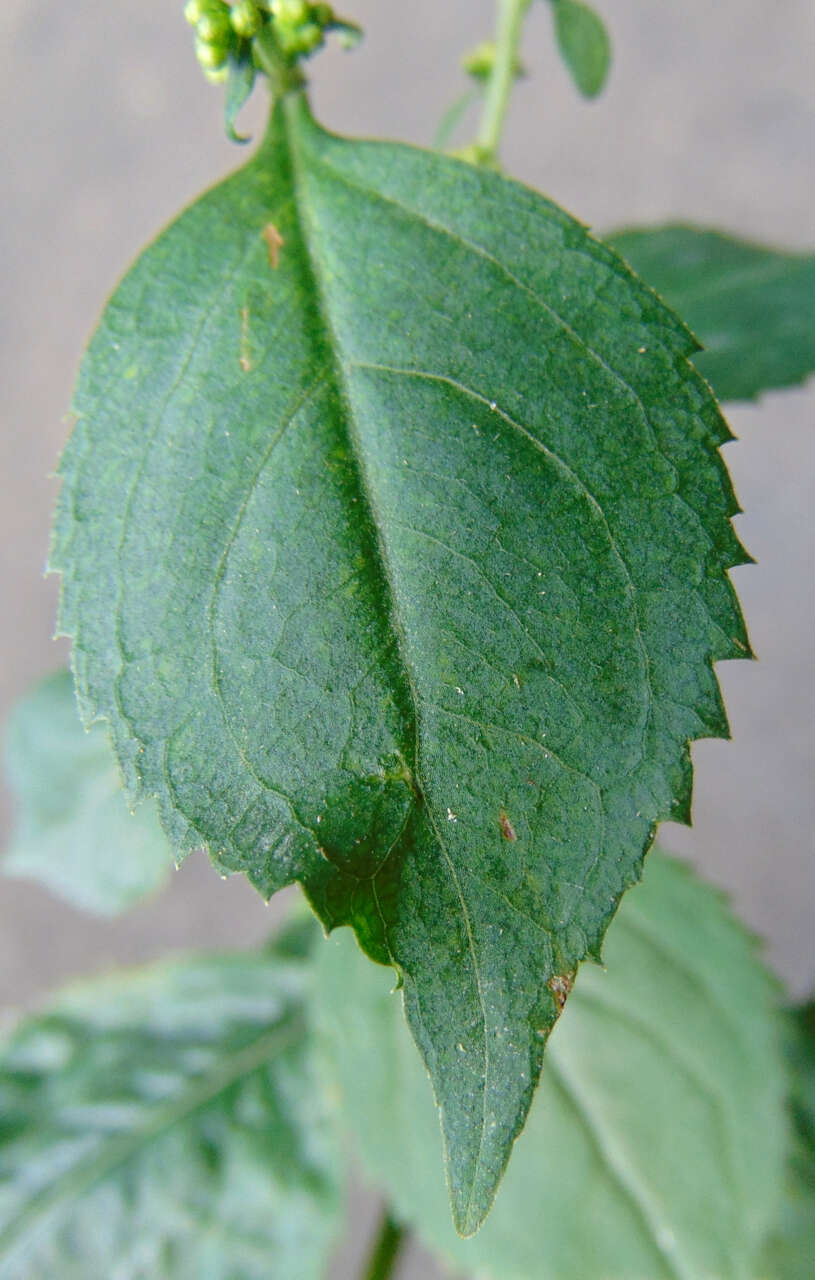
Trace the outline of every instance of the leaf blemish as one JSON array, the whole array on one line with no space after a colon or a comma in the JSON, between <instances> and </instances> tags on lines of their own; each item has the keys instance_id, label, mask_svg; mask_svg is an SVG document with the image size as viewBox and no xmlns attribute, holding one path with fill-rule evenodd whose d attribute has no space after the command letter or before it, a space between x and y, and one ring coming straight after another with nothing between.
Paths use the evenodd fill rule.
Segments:
<instances>
[{"instance_id":1,"label":"leaf blemish","mask_svg":"<svg viewBox=\"0 0 815 1280\"><path fill-rule=\"evenodd\" d=\"M558 1014L562 1013L564 1007L567 999L572 989L574 981L574 970L573 972L559 975L554 975L548 980L546 985L554 995L558 1010Z\"/></svg>"},{"instance_id":2,"label":"leaf blemish","mask_svg":"<svg viewBox=\"0 0 815 1280\"><path fill-rule=\"evenodd\" d=\"M252 366L248 343L249 314L249 310L248 306L243 306L241 310L241 326L240 349L239 363L243 372L247 372L251 371Z\"/></svg>"},{"instance_id":3,"label":"leaf blemish","mask_svg":"<svg viewBox=\"0 0 815 1280\"><path fill-rule=\"evenodd\" d=\"M264 226L262 234L267 246L270 266L274 270L278 269L280 258L280 251L286 242L274 224L270 222Z\"/></svg>"},{"instance_id":4,"label":"leaf blemish","mask_svg":"<svg viewBox=\"0 0 815 1280\"><path fill-rule=\"evenodd\" d=\"M516 841L518 837L513 825L506 812L502 810L499 816L499 820L502 834L504 838L510 841Z\"/></svg>"}]
</instances>

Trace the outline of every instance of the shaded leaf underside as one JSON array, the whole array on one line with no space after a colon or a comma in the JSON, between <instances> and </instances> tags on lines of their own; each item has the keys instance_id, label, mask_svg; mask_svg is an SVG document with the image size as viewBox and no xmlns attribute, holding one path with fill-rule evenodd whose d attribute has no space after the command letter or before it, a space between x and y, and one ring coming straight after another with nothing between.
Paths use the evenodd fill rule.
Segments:
<instances>
[{"instance_id":1,"label":"shaded leaf underside","mask_svg":"<svg viewBox=\"0 0 815 1280\"><path fill-rule=\"evenodd\" d=\"M548 1035L577 962L598 949L622 892L635 880L659 819L689 816L689 740L728 731L711 662L747 653L747 641L725 570L745 559L728 521L737 508L717 448L729 435L705 386L686 362L694 343L682 326L621 262L552 204L499 176L399 145L350 143L323 133L296 96L276 108L266 141L250 165L195 204L141 259L111 300L83 367L76 400L77 424L67 450L51 565L63 573L62 614L85 718L107 717L129 790L158 796L164 822L179 850L204 842L221 868L244 871L265 895L298 879L327 928L351 922L368 954L400 971L410 1025L427 1063L441 1109L454 1218L465 1233L483 1218L531 1099Z\"/></svg>"},{"instance_id":2,"label":"shaded leaf underside","mask_svg":"<svg viewBox=\"0 0 815 1280\"><path fill-rule=\"evenodd\" d=\"M790 1082L789 1101L793 1133L784 1195L778 1219L766 1247L761 1275L773 1280L809 1280L815 1261L815 1004L811 1003L789 1013L786 1026L787 1051Z\"/></svg>"},{"instance_id":3,"label":"shaded leaf underside","mask_svg":"<svg viewBox=\"0 0 815 1280\"><path fill-rule=\"evenodd\" d=\"M131 815L123 795L119 773L103 725L97 724L86 733L77 719L73 679L68 671L59 671L39 683L16 706L9 722L6 749L6 773L18 805L17 824L3 868L9 874L34 877L81 908L103 914L121 912L161 886L172 868L173 858L152 802L143 803Z\"/></svg>"},{"instance_id":4,"label":"shaded leaf underside","mask_svg":"<svg viewBox=\"0 0 815 1280\"><path fill-rule=\"evenodd\" d=\"M606 971L585 967L550 1043L533 1108L490 1216L474 1240L458 1240L450 1225L436 1168L439 1136L425 1071L403 1027L397 1000L380 973L365 965L341 932L318 954L318 1022L341 1092L341 1110L367 1174L385 1190L397 1213L460 1274L495 1280L589 1280L759 1280L755 1260L778 1203L784 1156L783 1098L786 1084L778 1034L775 984L757 958L755 946L715 891L696 880L687 868L654 852L649 858L643 883L626 897L606 943Z\"/></svg>"},{"instance_id":5,"label":"shaded leaf underside","mask_svg":"<svg viewBox=\"0 0 815 1280\"><path fill-rule=\"evenodd\" d=\"M612 233L610 241L639 274L679 312L705 347L693 361L710 382L720 400L750 400L766 390L797 385L815 371L815 255L780 252L717 232L680 225L635 229Z\"/></svg>"},{"instance_id":6,"label":"shaded leaf underside","mask_svg":"<svg viewBox=\"0 0 815 1280\"><path fill-rule=\"evenodd\" d=\"M120 1280L224 1280L319 1280L338 1224L341 1176L332 1115L311 1058L304 1023L305 966L271 951L255 954L194 957L77 986L62 994L47 1011L25 1020L0 1050L0 1275L5 1280L116 1278Z\"/></svg>"}]
</instances>

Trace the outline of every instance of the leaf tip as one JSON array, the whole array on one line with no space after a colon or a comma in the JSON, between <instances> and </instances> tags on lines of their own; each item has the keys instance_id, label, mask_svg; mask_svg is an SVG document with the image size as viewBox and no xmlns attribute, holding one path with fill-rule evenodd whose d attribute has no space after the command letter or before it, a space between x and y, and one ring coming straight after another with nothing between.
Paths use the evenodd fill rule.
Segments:
<instances>
[{"instance_id":1,"label":"leaf tip","mask_svg":"<svg viewBox=\"0 0 815 1280\"><path fill-rule=\"evenodd\" d=\"M461 1239L469 1239L476 1235L483 1223L492 1205L494 1194L484 1204L480 1199L477 1204L473 1204L469 1197L464 1198L462 1202L452 1199L451 1204L453 1216L453 1222L456 1233Z\"/></svg>"}]
</instances>

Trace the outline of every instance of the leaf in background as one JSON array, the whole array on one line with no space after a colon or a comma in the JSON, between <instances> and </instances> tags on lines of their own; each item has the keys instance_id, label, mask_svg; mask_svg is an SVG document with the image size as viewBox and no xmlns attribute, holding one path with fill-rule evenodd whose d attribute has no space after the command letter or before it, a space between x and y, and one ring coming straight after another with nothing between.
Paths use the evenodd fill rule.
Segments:
<instances>
[{"instance_id":1,"label":"leaf in background","mask_svg":"<svg viewBox=\"0 0 815 1280\"><path fill-rule=\"evenodd\" d=\"M433 149L441 151L446 149L453 135L469 109L478 99L480 91L476 88L470 88L454 100L444 113L440 122L433 140Z\"/></svg>"},{"instance_id":2,"label":"leaf in background","mask_svg":"<svg viewBox=\"0 0 815 1280\"><path fill-rule=\"evenodd\" d=\"M664 297L694 331L705 348L693 361L710 382L720 400L749 400L769 389L793 386L815 372L815 254L804 255L776 251L717 232L677 225L617 231L607 238L648 284Z\"/></svg>"},{"instance_id":3,"label":"leaf in background","mask_svg":"<svg viewBox=\"0 0 815 1280\"><path fill-rule=\"evenodd\" d=\"M589 98L599 95L606 82L611 62L611 45L605 25L593 9L577 0L553 0L555 28L559 50L580 93Z\"/></svg>"},{"instance_id":4,"label":"leaf in background","mask_svg":"<svg viewBox=\"0 0 815 1280\"><path fill-rule=\"evenodd\" d=\"M626 898L606 942L606 972L585 966L549 1046L535 1103L490 1217L474 1240L457 1239L447 1220L436 1164L440 1133L426 1074L405 1029L389 979L363 963L346 934L331 938L318 962L318 1023L342 1089L344 1114L369 1175L386 1188L399 1214L455 1268L496 1280L674 1280L731 1280L753 1274L752 1265L778 1201L784 1161L783 1068L777 1037L774 984L755 956L755 947L715 893L673 860L653 854L643 883Z\"/></svg>"},{"instance_id":5,"label":"leaf in background","mask_svg":"<svg viewBox=\"0 0 815 1280\"><path fill-rule=\"evenodd\" d=\"M71 637L84 718L107 717L130 791L155 795L177 850L205 844L221 869L244 871L266 896L298 879L327 928L351 922L368 954L400 971L408 1016L442 1105L452 1203L459 1229L472 1232L485 1214L529 1105L562 991L581 958L594 953L662 818L687 819L691 786L689 740L728 732L711 661L746 654L747 640L726 570L745 559L728 519L737 508L717 445L730 436L706 387L684 358L695 349L687 331L618 259L553 204L498 175L406 146L347 142L322 132L297 94L277 106L265 144L248 167L195 204L137 263L110 303L83 366L76 403L78 422L65 455L52 565L63 573L62 628Z\"/></svg>"},{"instance_id":6,"label":"leaf in background","mask_svg":"<svg viewBox=\"0 0 815 1280\"><path fill-rule=\"evenodd\" d=\"M787 1026L787 1046L791 1080L790 1103L794 1131L793 1148L788 1167L786 1189L780 1214L765 1251L762 1275L772 1280L810 1280L815 1270L815 1003L793 1012Z\"/></svg>"},{"instance_id":7,"label":"leaf in background","mask_svg":"<svg viewBox=\"0 0 815 1280\"><path fill-rule=\"evenodd\" d=\"M305 967L272 952L193 957L76 986L58 997L46 1012L25 1020L0 1050L0 1277L7 1280L85 1280L110 1276L120 1280L320 1280L337 1227L340 1177L331 1116L321 1080L313 1065L304 1020Z\"/></svg>"},{"instance_id":8,"label":"leaf in background","mask_svg":"<svg viewBox=\"0 0 815 1280\"><path fill-rule=\"evenodd\" d=\"M85 732L78 716L71 674L64 670L44 679L16 705L8 725L5 762L8 781L18 801L17 825L4 866L5 873L35 878L81 908L103 914L120 913L163 884L174 862L152 800L139 804L132 815L127 806L117 765L104 727L98 723Z\"/></svg>"}]
</instances>

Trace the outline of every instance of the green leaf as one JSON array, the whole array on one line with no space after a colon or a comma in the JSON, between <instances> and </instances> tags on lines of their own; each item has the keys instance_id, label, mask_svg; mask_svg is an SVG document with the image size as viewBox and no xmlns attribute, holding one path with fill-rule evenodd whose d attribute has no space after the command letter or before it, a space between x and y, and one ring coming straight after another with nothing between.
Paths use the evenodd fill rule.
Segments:
<instances>
[{"instance_id":1,"label":"green leaf","mask_svg":"<svg viewBox=\"0 0 815 1280\"><path fill-rule=\"evenodd\" d=\"M815 1262L815 1004L810 1004L791 1015L788 1022L787 1046L791 1080L790 1107L794 1127L793 1147L788 1166L787 1182L782 1208L767 1245L761 1275L776 1280L810 1280Z\"/></svg>"},{"instance_id":2,"label":"green leaf","mask_svg":"<svg viewBox=\"0 0 815 1280\"><path fill-rule=\"evenodd\" d=\"M246 143L251 140L248 136L238 135L235 129L235 123L238 115L252 93L256 77L256 69L250 53L237 54L231 52L228 58L225 103L225 124L227 135L235 143Z\"/></svg>"},{"instance_id":3,"label":"green leaf","mask_svg":"<svg viewBox=\"0 0 815 1280\"><path fill-rule=\"evenodd\" d=\"M496 174L404 146L347 142L322 132L297 94L278 107L257 159L190 209L139 261L110 303L84 364L75 405L79 420L66 453L52 564L63 572L62 629L70 635L84 718L107 717L130 791L154 795L178 850L205 844L221 869L244 871L266 896L298 879L326 927L352 923L367 953L399 970L411 1027L429 1066L443 1113L451 1197L459 1229L472 1232L485 1214L529 1105L563 984L586 953L596 954L623 890L635 880L659 819L687 819L691 778L689 740L728 732L711 660L745 654L748 643L725 569L745 559L728 520L737 507L717 446L730 436L707 389L684 358L695 349L686 330L618 259L553 204Z\"/></svg>"},{"instance_id":4,"label":"green leaf","mask_svg":"<svg viewBox=\"0 0 815 1280\"><path fill-rule=\"evenodd\" d=\"M433 140L433 149L441 151L447 147L453 135L471 106L478 100L479 92L478 88L470 88L454 100L445 111L439 124Z\"/></svg>"},{"instance_id":5,"label":"green leaf","mask_svg":"<svg viewBox=\"0 0 815 1280\"><path fill-rule=\"evenodd\" d=\"M815 1001L793 1011L790 1015L788 1024L787 1047L788 1062L791 1076L791 1108L795 1123L795 1128L801 1142L815 1160Z\"/></svg>"},{"instance_id":6,"label":"green leaf","mask_svg":"<svg viewBox=\"0 0 815 1280\"><path fill-rule=\"evenodd\" d=\"M796 254L776 251L717 232L678 225L614 232L609 240L642 277L681 314L706 349L693 359L721 400L751 400L766 390L797 385L815 371L815 254Z\"/></svg>"},{"instance_id":7,"label":"green leaf","mask_svg":"<svg viewBox=\"0 0 815 1280\"><path fill-rule=\"evenodd\" d=\"M425 1072L405 1029L388 979L363 963L347 935L332 938L318 959L319 1022L342 1092L343 1111L369 1175L385 1187L399 1214L456 1269L498 1280L674 1280L729 1279L753 1274L752 1266L777 1202L784 1168L783 1067L776 1029L774 985L756 958L754 947L718 897L676 862L654 854L642 883L624 902L606 943L606 971L584 967L549 1047L535 1104L490 1217L473 1241L456 1238L443 1209L441 1179L436 1173L439 1129Z\"/></svg>"},{"instance_id":8,"label":"green leaf","mask_svg":"<svg viewBox=\"0 0 815 1280\"><path fill-rule=\"evenodd\" d=\"M593 9L577 0L554 0L554 17L557 42L562 56L580 93L589 98L597 96L605 86L611 62L611 45L605 25Z\"/></svg>"},{"instance_id":9,"label":"green leaf","mask_svg":"<svg viewBox=\"0 0 815 1280\"><path fill-rule=\"evenodd\" d=\"M79 907L103 914L119 913L163 884L173 864L172 852L161 828L154 803L148 800L129 813L119 773L104 727L98 723L85 732L78 717L72 677L66 670L46 678L18 703L9 720L6 748L6 773L18 805L17 825L4 864L4 872L37 879Z\"/></svg>"},{"instance_id":10,"label":"green leaf","mask_svg":"<svg viewBox=\"0 0 815 1280\"><path fill-rule=\"evenodd\" d=\"M25 1021L0 1050L0 1271L3 1280L79 1280L115 1276L117 1280L256 1280L319 1280L337 1227L340 1176L331 1115L304 1027L305 966L270 951L258 954L193 957L68 989L46 1012Z\"/></svg>"}]
</instances>

